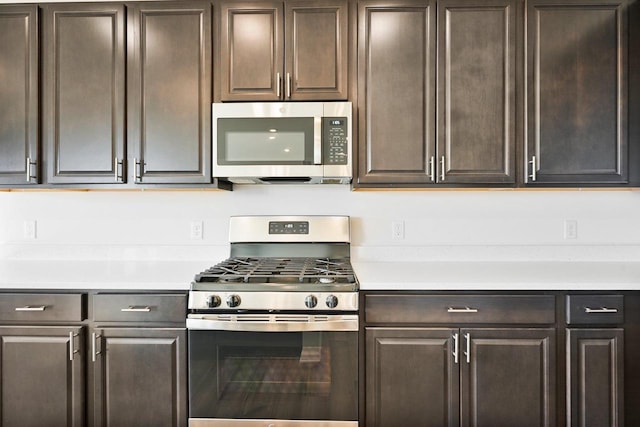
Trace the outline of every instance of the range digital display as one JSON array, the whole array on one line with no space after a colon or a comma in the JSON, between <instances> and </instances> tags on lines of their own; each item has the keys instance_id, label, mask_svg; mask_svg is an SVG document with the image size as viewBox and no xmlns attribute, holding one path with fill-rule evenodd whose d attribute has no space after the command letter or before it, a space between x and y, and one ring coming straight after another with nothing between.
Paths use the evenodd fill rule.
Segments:
<instances>
[{"instance_id":1,"label":"range digital display","mask_svg":"<svg viewBox=\"0 0 640 427\"><path fill-rule=\"evenodd\" d=\"M290 222L280 221L269 221L269 234L309 234L309 222L305 221L294 221Z\"/></svg>"}]
</instances>

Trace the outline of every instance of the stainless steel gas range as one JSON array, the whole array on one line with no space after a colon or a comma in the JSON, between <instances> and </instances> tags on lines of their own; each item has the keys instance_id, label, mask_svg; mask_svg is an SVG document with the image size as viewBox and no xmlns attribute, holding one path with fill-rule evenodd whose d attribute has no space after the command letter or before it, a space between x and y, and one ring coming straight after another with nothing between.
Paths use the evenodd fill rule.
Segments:
<instances>
[{"instance_id":1,"label":"stainless steel gas range","mask_svg":"<svg viewBox=\"0 0 640 427\"><path fill-rule=\"evenodd\" d=\"M236 426L290 427L295 426L351 427L358 425L358 283L350 262L350 218L345 216L249 216L230 218L230 258L196 275L189 294L187 326L189 335L189 427Z\"/></svg>"}]
</instances>

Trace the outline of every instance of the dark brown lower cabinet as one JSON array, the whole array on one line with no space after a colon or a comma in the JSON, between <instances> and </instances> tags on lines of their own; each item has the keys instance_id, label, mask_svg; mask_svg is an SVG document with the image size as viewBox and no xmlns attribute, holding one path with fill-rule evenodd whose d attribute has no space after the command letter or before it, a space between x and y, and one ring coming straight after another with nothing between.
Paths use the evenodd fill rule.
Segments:
<instances>
[{"instance_id":1,"label":"dark brown lower cabinet","mask_svg":"<svg viewBox=\"0 0 640 427\"><path fill-rule=\"evenodd\" d=\"M556 394L555 328L493 328L489 329L471 328L467 329L447 328L395 328L371 327L365 329L366 350L366 427L400 426L487 426L502 427L555 426L555 411Z\"/></svg>"},{"instance_id":2,"label":"dark brown lower cabinet","mask_svg":"<svg viewBox=\"0 0 640 427\"><path fill-rule=\"evenodd\" d=\"M615 427L624 425L624 330L617 328L610 329L567 329L567 426L594 427L606 426Z\"/></svg>"},{"instance_id":3,"label":"dark brown lower cabinet","mask_svg":"<svg viewBox=\"0 0 640 427\"><path fill-rule=\"evenodd\" d=\"M391 426L453 427L459 425L459 368L452 357L455 329L405 328L374 328L366 328L366 426L376 427Z\"/></svg>"},{"instance_id":4,"label":"dark brown lower cabinet","mask_svg":"<svg viewBox=\"0 0 640 427\"><path fill-rule=\"evenodd\" d=\"M93 425L118 427L137 426L173 427L186 426L187 419L186 408L186 373L183 368L186 363L186 330L179 328L102 328L93 331L91 339L96 341L92 357Z\"/></svg>"},{"instance_id":5,"label":"dark brown lower cabinet","mask_svg":"<svg viewBox=\"0 0 640 427\"><path fill-rule=\"evenodd\" d=\"M93 329L91 338L94 343L91 359L93 377L92 382L93 426L128 427L126 426L185 427L187 423L186 329L182 328L126 328L114 327Z\"/></svg>"},{"instance_id":6,"label":"dark brown lower cabinet","mask_svg":"<svg viewBox=\"0 0 640 427\"><path fill-rule=\"evenodd\" d=\"M461 402L461 426L526 427L555 426L555 410L556 394L555 328L503 329L461 329L460 336Z\"/></svg>"},{"instance_id":7,"label":"dark brown lower cabinet","mask_svg":"<svg viewBox=\"0 0 640 427\"><path fill-rule=\"evenodd\" d=\"M1 347L0 352L0 383L1 387L0 402L0 426L5 427L80 427L84 425L85 392L84 387L84 367L85 353L83 349L83 327L49 326L2 326L0 330Z\"/></svg>"}]
</instances>

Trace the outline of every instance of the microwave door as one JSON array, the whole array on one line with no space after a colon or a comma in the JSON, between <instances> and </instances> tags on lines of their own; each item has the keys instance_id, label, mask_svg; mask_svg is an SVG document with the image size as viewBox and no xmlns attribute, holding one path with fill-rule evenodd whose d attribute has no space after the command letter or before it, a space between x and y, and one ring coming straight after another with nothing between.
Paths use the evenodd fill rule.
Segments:
<instances>
[{"instance_id":1,"label":"microwave door","mask_svg":"<svg viewBox=\"0 0 640 427\"><path fill-rule=\"evenodd\" d=\"M214 123L216 139L214 151L214 176L226 178L241 177L322 177L322 116L302 116L300 117L218 117Z\"/></svg>"}]
</instances>

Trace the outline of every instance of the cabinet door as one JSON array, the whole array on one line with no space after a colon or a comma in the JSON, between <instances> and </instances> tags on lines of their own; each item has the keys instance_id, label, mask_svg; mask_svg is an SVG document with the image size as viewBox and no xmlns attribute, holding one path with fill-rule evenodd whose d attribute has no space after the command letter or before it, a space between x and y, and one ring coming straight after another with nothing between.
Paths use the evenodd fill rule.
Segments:
<instances>
[{"instance_id":1,"label":"cabinet door","mask_svg":"<svg viewBox=\"0 0 640 427\"><path fill-rule=\"evenodd\" d=\"M38 71L37 6L0 6L0 184L33 184L38 182Z\"/></svg>"},{"instance_id":2,"label":"cabinet door","mask_svg":"<svg viewBox=\"0 0 640 427\"><path fill-rule=\"evenodd\" d=\"M285 95L285 99L296 100L347 100L348 6L346 0L327 1L321 0L312 1L299 0L286 2L285 7Z\"/></svg>"},{"instance_id":3,"label":"cabinet door","mask_svg":"<svg viewBox=\"0 0 640 427\"><path fill-rule=\"evenodd\" d=\"M124 155L124 121L125 117L124 98L125 76L124 31L125 17L123 5L115 3L95 4L64 4L43 6L43 139L46 151L47 180L52 183L115 183L124 181L119 165Z\"/></svg>"},{"instance_id":4,"label":"cabinet door","mask_svg":"<svg viewBox=\"0 0 640 427\"><path fill-rule=\"evenodd\" d=\"M154 183L211 183L211 5L207 3L139 3L132 6L129 17L128 45L133 48L128 51L128 143L131 148L129 175L135 182Z\"/></svg>"},{"instance_id":5,"label":"cabinet door","mask_svg":"<svg viewBox=\"0 0 640 427\"><path fill-rule=\"evenodd\" d=\"M84 380L83 331L81 327L37 327L0 327L0 382L1 388L0 407L0 422L3 427L81 427L84 423Z\"/></svg>"},{"instance_id":6,"label":"cabinet door","mask_svg":"<svg viewBox=\"0 0 640 427\"><path fill-rule=\"evenodd\" d=\"M515 146L516 78L515 74L517 17L521 11L516 0L443 0L438 3L438 144L435 162L438 171L436 178L438 182L465 183L515 183Z\"/></svg>"},{"instance_id":7,"label":"cabinet door","mask_svg":"<svg viewBox=\"0 0 640 427\"><path fill-rule=\"evenodd\" d=\"M556 373L555 354L555 329L517 329L461 329L462 344L461 379L461 408L462 426L493 426L546 427L555 425L555 377Z\"/></svg>"},{"instance_id":8,"label":"cabinet door","mask_svg":"<svg viewBox=\"0 0 640 427\"><path fill-rule=\"evenodd\" d=\"M186 377L186 333L184 329L122 328L105 328L92 331L92 383L93 426L125 427L129 426L186 427L187 423Z\"/></svg>"},{"instance_id":9,"label":"cabinet door","mask_svg":"<svg viewBox=\"0 0 640 427\"><path fill-rule=\"evenodd\" d=\"M453 336L457 333L457 329L408 329L366 328L366 425L372 427L419 427L459 426L459 370L454 357L454 343Z\"/></svg>"},{"instance_id":10,"label":"cabinet door","mask_svg":"<svg viewBox=\"0 0 640 427\"><path fill-rule=\"evenodd\" d=\"M525 179L527 183L623 183L627 181L627 43L626 0L569 0L558 3L554 0L532 0L528 2L527 115L527 160L527 172Z\"/></svg>"},{"instance_id":11,"label":"cabinet door","mask_svg":"<svg viewBox=\"0 0 640 427\"><path fill-rule=\"evenodd\" d=\"M580 426L584 427L597 426L624 426L624 389L623 384L624 372L623 368L624 362L624 331L620 329L567 329L567 386L567 426Z\"/></svg>"},{"instance_id":12,"label":"cabinet door","mask_svg":"<svg viewBox=\"0 0 640 427\"><path fill-rule=\"evenodd\" d=\"M243 100L278 100L282 98L283 60L284 43L283 38L283 2L266 2L257 3L225 2L221 3L221 70L221 97L222 101Z\"/></svg>"},{"instance_id":13,"label":"cabinet door","mask_svg":"<svg viewBox=\"0 0 640 427\"><path fill-rule=\"evenodd\" d=\"M428 160L434 151L435 53L435 3L417 0L398 1L374 0L358 2L358 112L359 116L358 183L383 185L404 184L421 184L433 182L429 175Z\"/></svg>"}]
</instances>

